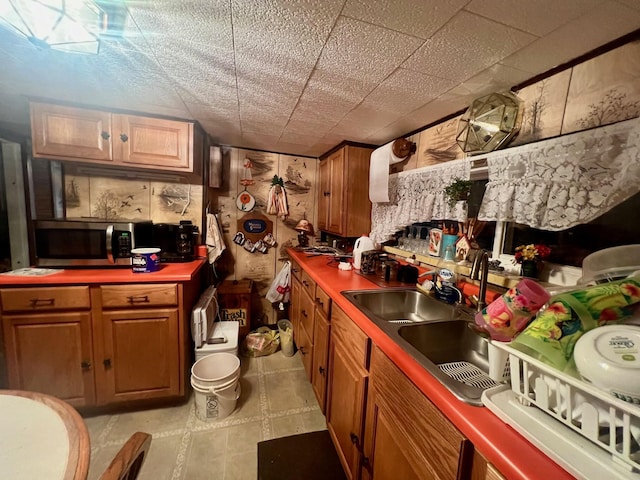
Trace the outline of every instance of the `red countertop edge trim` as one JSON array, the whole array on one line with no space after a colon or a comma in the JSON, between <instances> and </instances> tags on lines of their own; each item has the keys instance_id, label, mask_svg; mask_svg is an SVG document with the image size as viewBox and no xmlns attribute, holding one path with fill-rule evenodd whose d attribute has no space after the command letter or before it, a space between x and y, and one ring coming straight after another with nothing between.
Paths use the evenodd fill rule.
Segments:
<instances>
[{"instance_id":1,"label":"red countertop edge trim","mask_svg":"<svg viewBox=\"0 0 640 480\"><path fill-rule=\"evenodd\" d=\"M575 478L486 408L471 406L459 400L434 378L417 362L344 297L340 293L345 290L372 289L381 288L355 272L338 270L336 266L327 265L329 257L324 256L308 257L302 252L291 249L287 250L292 258L305 268L313 279L334 301L445 415L501 473L505 478L526 480L537 479L570 479Z\"/></svg>"},{"instance_id":2,"label":"red countertop edge trim","mask_svg":"<svg viewBox=\"0 0 640 480\"><path fill-rule=\"evenodd\" d=\"M0 275L0 287L5 286L9 287L24 286L49 285L105 284L120 283L147 283L170 282L187 282L193 279L195 275L205 264L205 259L198 259L190 262L162 264L158 271L146 273L134 273L131 268L75 269L65 269L53 274L42 276L26 276Z\"/></svg>"}]
</instances>

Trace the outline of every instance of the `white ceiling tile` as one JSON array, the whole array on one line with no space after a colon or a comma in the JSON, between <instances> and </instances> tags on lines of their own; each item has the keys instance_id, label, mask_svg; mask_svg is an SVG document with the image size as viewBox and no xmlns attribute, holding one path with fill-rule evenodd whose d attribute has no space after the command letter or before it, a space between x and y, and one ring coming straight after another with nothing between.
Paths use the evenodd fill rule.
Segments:
<instances>
[{"instance_id":1,"label":"white ceiling tile","mask_svg":"<svg viewBox=\"0 0 640 480\"><path fill-rule=\"evenodd\" d=\"M502 64L534 73L543 73L554 67L565 63L581 55L639 28L640 24L640 11L631 9L615 1L606 1L599 7L533 43L501 62Z\"/></svg>"},{"instance_id":2,"label":"white ceiling tile","mask_svg":"<svg viewBox=\"0 0 640 480\"><path fill-rule=\"evenodd\" d=\"M472 0L464 9L479 15L538 36L546 35L565 24L576 19L601 4L602 0L561 1L555 0L530 0L526 2L513 2L513 0Z\"/></svg>"},{"instance_id":3,"label":"white ceiling tile","mask_svg":"<svg viewBox=\"0 0 640 480\"><path fill-rule=\"evenodd\" d=\"M457 14L453 19L432 37L426 41L424 45L402 65L403 67L439 77L455 80L465 79L480 72L527 45L536 39L534 36L492 21L474 14L462 11Z\"/></svg>"},{"instance_id":4,"label":"white ceiling tile","mask_svg":"<svg viewBox=\"0 0 640 480\"><path fill-rule=\"evenodd\" d=\"M640 27L640 1L631 0L591 0L552 2L548 0L313 0L269 0L214 2L199 0L125 0L128 9L123 36L104 39L99 56L80 56L37 50L30 42L0 27L0 106L0 122L7 124L19 117L24 123L26 95L82 105L197 120L216 143L299 154L321 154L345 140L377 144L418 129L467 107L473 99L491 91L509 88L552 67L575 58ZM15 104L22 104L22 115L15 115ZM543 31L549 34L531 44Z\"/></svg>"},{"instance_id":5,"label":"white ceiling tile","mask_svg":"<svg viewBox=\"0 0 640 480\"><path fill-rule=\"evenodd\" d=\"M374 89L366 98L362 104L373 107L383 111L388 111L393 120L397 117L411 111L444 93L455 85L454 81L447 79L432 76L410 70L400 68L395 71Z\"/></svg>"},{"instance_id":6,"label":"white ceiling tile","mask_svg":"<svg viewBox=\"0 0 640 480\"><path fill-rule=\"evenodd\" d=\"M391 3L387 0L347 0L342 14L346 16L361 20L424 39L428 38L439 29L459 10L469 1L466 0L395 0Z\"/></svg>"}]
</instances>

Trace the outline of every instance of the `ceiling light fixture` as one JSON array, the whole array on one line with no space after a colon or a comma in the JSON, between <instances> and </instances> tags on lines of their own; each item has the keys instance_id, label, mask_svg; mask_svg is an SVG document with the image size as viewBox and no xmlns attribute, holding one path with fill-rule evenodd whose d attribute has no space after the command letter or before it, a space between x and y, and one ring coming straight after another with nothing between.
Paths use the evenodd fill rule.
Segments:
<instances>
[{"instance_id":1,"label":"ceiling light fixture","mask_svg":"<svg viewBox=\"0 0 640 480\"><path fill-rule=\"evenodd\" d=\"M98 54L100 46L100 34L106 14L92 0L2 0L0 4L0 24L6 25L12 31L27 38L34 45L40 49L45 50L52 49L72 53Z\"/></svg>"}]
</instances>

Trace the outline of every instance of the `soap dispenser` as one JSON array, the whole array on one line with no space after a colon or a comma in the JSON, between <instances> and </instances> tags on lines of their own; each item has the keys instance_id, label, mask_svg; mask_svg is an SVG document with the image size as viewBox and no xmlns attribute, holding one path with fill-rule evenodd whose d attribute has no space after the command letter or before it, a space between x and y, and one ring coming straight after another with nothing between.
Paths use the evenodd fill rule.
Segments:
<instances>
[{"instance_id":1,"label":"soap dispenser","mask_svg":"<svg viewBox=\"0 0 640 480\"><path fill-rule=\"evenodd\" d=\"M452 304L458 302L462 302L462 293L457 287L457 276L455 272L454 263L455 255L453 245L450 245L446 248L443 260L443 264L436 275L435 288L434 292L437 299Z\"/></svg>"}]
</instances>

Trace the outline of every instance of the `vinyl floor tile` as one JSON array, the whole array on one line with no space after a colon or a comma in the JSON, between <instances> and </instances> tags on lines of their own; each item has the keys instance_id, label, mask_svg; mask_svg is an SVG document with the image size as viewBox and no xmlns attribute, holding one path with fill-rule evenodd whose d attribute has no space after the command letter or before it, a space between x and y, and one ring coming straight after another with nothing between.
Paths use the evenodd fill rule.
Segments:
<instances>
[{"instance_id":1,"label":"vinyl floor tile","mask_svg":"<svg viewBox=\"0 0 640 480\"><path fill-rule=\"evenodd\" d=\"M326 424L305 373L299 353L288 358L279 351L270 356L253 358L241 357L241 396L233 413L226 418L204 421L197 418L193 391L188 401L181 405L107 415L85 417L90 434L92 451L89 480L97 479L126 440L138 430L153 434L151 449L139 476L139 480L255 480L257 476L257 443L263 440L294 434L326 429Z\"/></svg>"}]
</instances>

